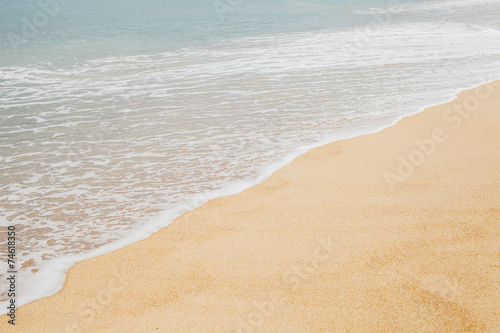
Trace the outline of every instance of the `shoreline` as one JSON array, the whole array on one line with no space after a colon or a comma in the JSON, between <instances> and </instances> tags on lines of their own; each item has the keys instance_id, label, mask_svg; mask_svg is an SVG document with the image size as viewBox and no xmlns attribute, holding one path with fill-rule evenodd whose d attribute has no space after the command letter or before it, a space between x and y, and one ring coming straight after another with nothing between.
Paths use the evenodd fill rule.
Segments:
<instances>
[{"instance_id":1,"label":"shoreline","mask_svg":"<svg viewBox=\"0 0 500 333\"><path fill-rule=\"evenodd\" d=\"M302 160L307 160L311 158L309 155L317 155L315 152L319 150L328 150L330 146L336 146L353 141L366 141L366 137L379 135L379 134L384 132L391 128L401 127L400 123L405 122L409 119L423 114L430 110L442 108L446 105L454 102L460 100L460 96L470 92L470 90L468 90L460 93L457 98L445 104L440 105L427 108L423 111L416 112L409 115L404 116L399 119L393 124L384 127L376 131L369 134L365 134L351 138L333 142L325 145L320 145L307 149L307 152L294 159L294 161L278 170L273 173L268 179L264 180L258 184L230 196L219 197L208 202L209 203L204 203L201 207L197 208L193 211L190 211L175 219L173 223L169 225L169 228L163 228L158 232L152 235L145 239L114 251L99 257L94 257L81 262L71 268L69 271L65 282L62 291L53 296L36 301L34 303L30 303L20 309L20 312L27 311L25 308L37 308L41 307L36 305L42 302L50 302L50 300L65 292L67 290L73 275L77 267L85 266L89 267L93 264L88 262L102 262L108 260L114 261L110 257L116 257L118 252L131 252L128 250L123 250L133 246L136 247L141 247L137 244L142 244L143 242L147 242L150 244L148 246L152 252L156 252L155 246L150 246L153 242L152 238L156 239L161 236L157 234L163 234L174 233L178 229L179 229L192 239L203 239L205 235L198 235L187 231L190 227L191 229L190 222L195 222L204 226L204 228L215 227L213 226L206 226L199 220L207 209L210 210L210 207L217 206L224 206L226 201L234 201L232 198L240 196L245 196L247 192L254 192L258 191L262 188L269 187L268 183L276 183L276 179L281 177L282 182L284 177L285 182L282 185L292 180L296 181L298 179L302 178L303 174L299 171L295 170L290 173L290 170L297 169L296 165L300 165ZM391 168L387 168L386 172L392 172L394 176L388 177L393 180L397 180L396 183L400 182L400 178L403 178L403 183L414 176L411 172L408 176L402 175L400 171L399 174L394 173L394 165L398 165L395 163ZM446 144L446 140L443 141L443 135L436 135L438 136L431 135L431 137L435 142L434 146L438 146L440 144ZM317 246L322 246L324 254L328 253L329 246L328 239L324 239L319 242ZM108 268L108 275L115 277L120 281L123 272L119 271L125 269L122 265L118 265L119 269L113 269L115 273L118 271L122 272L118 274L110 274ZM498 86L500 81L496 81L485 86L490 87L496 87L494 91L496 97L498 94ZM424 166L429 163L426 159L432 159L434 155L431 153L427 158L426 156L425 150L421 150L425 153L423 158L424 159L422 163ZM122 286L116 290L120 289L120 292L125 292L123 287L129 285L125 278L125 280L117 284ZM237 211L241 209L239 205L233 206L231 211ZM333 155L343 154L345 150L341 149L338 153L334 148L335 154ZM292 280L294 281L302 280L301 279L300 275L293 275L296 277ZM4 315L2 318L3 322L0 323L0 327L2 327L6 321ZM174 235L169 235L165 238L175 238ZM231 225L231 229L236 227L229 222L226 224ZM342 186L348 187L353 184L345 184ZM277 184L275 188L280 188L281 185ZM488 102L487 100L480 102L480 104ZM354 184L358 182L358 180L353 180ZM316 252L315 246L313 244L314 252ZM295 203L300 206L300 201ZM279 264L282 262L278 260L276 263ZM270 210L275 211L276 209L275 207ZM352 160L351 162L356 163L356 160ZM341 172L347 173L345 169ZM171 227L175 224L176 226L175 228ZM247 231L247 233L252 233L252 231ZM136 274L141 274L138 270ZM242 326L249 325L247 321L246 324ZM266 206L265 209L271 209ZM474 89L471 89L477 91L478 88ZM227 226L222 229L226 230ZM81 268L77 269L82 272ZM271 191L263 191L267 193ZM197 272L196 268L193 272ZM189 289L189 286L185 286L185 287ZM36 314L32 314L32 315L36 317ZM230 303L225 305L230 306ZM413 153L411 150L409 154ZM181 221L186 219L188 221ZM428 139L427 137L422 140ZM412 168L415 169L416 165ZM317 183L314 185L319 186ZM197 246L194 243L193 246ZM246 244L249 246L252 244ZM75 313L70 311L69 313ZM254 326L248 326L251 328ZM320 159L322 157L317 157ZM282 241L281 239L278 243ZM131 278L132 280L136 278ZM99 322L101 320L96 320ZM408 170L411 168L407 168ZM283 176L285 174L286 177ZM317 261L320 259L316 259ZM186 276L190 276L189 274ZM286 196L285 194L282 195ZM322 251L317 252L319 253Z\"/></svg>"},{"instance_id":2,"label":"shoreline","mask_svg":"<svg viewBox=\"0 0 500 333\"><path fill-rule=\"evenodd\" d=\"M240 181L229 184L220 189L201 193L187 203L181 204L178 209L161 211L149 219L139 228L131 232L129 236L121 238L82 255L68 255L52 259L47 266L39 267L42 271L43 276L50 276L37 280L34 284L30 284L31 289L28 297L23 297L18 301L19 307L53 295L61 290L69 269L80 262L99 256L107 254L145 239L163 228L167 227L176 219L182 215L201 206L211 200L240 193L265 181L278 170L288 165L312 149L325 145L370 134L374 134L395 125L404 118L422 112L428 108L453 101L460 92L476 88L478 85L473 84L467 88L458 88L447 98L443 97L423 106L414 106L411 111L396 118L388 124L363 130L353 131L346 134L325 137L315 143L297 148L276 162L264 167L258 172L259 176L253 180ZM481 82L480 85L489 84L497 80ZM45 285L47 280L53 280L50 286ZM0 316L8 312L0 309Z\"/></svg>"}]
</instances>

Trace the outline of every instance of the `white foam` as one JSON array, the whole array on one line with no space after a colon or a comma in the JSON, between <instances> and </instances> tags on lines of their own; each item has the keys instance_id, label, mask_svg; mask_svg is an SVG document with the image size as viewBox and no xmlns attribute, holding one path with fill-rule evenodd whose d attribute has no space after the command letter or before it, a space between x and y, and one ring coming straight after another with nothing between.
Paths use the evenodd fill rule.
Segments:
<instances>
[{"instance_id":1,"label":"white foam","mask_svg":"<svg viewBox=\"0 0 500 333\"><path fill-rule=\"evenodd\" d=\"M461 85L472 86L500 77L500 45L490 42L500 36L495 28L461 22L433 23L375 25L369 29L362 27L340 31L322 31L237 38L203 47L182 49L164 54L99 59L66 68L53 68L49 65L5 68L0 69L0 104L5 117L1 119L0 212L12 222L23 227L24 232L37 235L25 241L26 252L20 253L19 264L34 259L35 265L22 271L20 305L51 294L61 287L66 269L78 261L108 252L147 237L182 213L214 197L233 194L263 181L274 171L315 146L379 130L393 124L403 115L417 112L425 106L437 104L451 98ZM150 210L161 211L154 217ZM96 248L86 252L88 244ZM32 211L41 212L33 218ZM31 268L40 269L33 275Z\"/></svg>"},{"instance_id":2,"label":"white foam","mask_svg":"<svg viewBox=\"0 0 500 333\"><path fill-rule=\"evenodd\" d=\"M385 14L395 14L417 12L448 11L455 8L466 10L471 7L494 5L498 5L498 0L432 0L430 1L402 3L398 1L391 2L386 6L373 7L366 9L351 9L350 12L354 14L370 15Z\"/></svg>"}]
</instances>

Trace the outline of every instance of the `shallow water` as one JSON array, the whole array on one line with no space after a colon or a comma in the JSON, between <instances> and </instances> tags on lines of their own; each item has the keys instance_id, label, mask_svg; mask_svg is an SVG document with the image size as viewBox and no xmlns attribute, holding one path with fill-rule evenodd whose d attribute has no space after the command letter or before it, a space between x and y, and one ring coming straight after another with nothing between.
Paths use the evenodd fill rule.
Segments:
<instances>
[{"instance_id":1,"label":"shallow water","mask_svg":"<svg viewBox=\"0 0 500 333\"><path fill-rule=\"evenodd\" d=\"M59 288L66 269L76 261L126 245L170 223L175 216L215 196L235 192L260 181L311 146L379 129L410 113L451 98L456 91L500 77L500 16L499 1L408 1L398 6L389 6L383 1L242 1L220 16L213 2L189 1L182 4L150 0L139 3L131 1L75 2L68 0L51 3L54 16L34 2L1 2L0 25L0 209L2 228L13 223L19 231L20 303L46 296ZM26 24L40 22L44 12L48 23L39 26L31 36ZM0 248L5 248L5 239L1 239ZM5 290L1 276L0 291Z\"/></svg>"}]
</instances>

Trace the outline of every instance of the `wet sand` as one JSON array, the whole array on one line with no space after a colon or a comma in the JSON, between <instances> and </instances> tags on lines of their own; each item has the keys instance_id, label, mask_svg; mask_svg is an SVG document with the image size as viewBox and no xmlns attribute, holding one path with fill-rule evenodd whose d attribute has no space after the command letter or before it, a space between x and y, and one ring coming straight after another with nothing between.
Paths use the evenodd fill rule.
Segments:
<instances>
[{"instance_id":1,"label":"wet sand","mask_svg":"<svg viewBox=\"0 0 500 333\"><path fill-rule=\"evenodd\" d=\"M263 183L238 194L213 200L175 220L172 224L144 240L108 254L81 262L70 269L62 290L54 295L19 308L15 328L8 325L6 315L0 318L0 331L47 332L149 332L297 332L500 331L500 270L499 266L500 216L500 81L460 93L456 100L404 118L396 124L379 132L329 144L313 149L278 171Z\"/></svg>"}]
</instances>

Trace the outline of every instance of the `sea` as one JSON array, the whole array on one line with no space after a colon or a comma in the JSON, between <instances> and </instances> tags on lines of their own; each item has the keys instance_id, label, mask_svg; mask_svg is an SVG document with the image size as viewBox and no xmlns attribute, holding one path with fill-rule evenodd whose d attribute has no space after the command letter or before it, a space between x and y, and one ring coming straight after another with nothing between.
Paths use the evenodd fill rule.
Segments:
<instances>
[{"instance_id":1,"label":"sea","mask_svg":"<svg viewBox=\"0 0 500 333\"><path fill-rule=\"evenodd\" d=\"M213 198L233 194L266 180L272 173L315 146L376 131L393 124L402 117L451 99L458 91L500 78L500 0L491 0L147 0L0 0L0 266L0 301L7 302L7 226L16 228L17 305L21 305L58 292L70 267L81 260L103 254L145 238L172 222L174 218ZM3 302L0 313L7 312Z\"/></svg>"}]
</instances>

